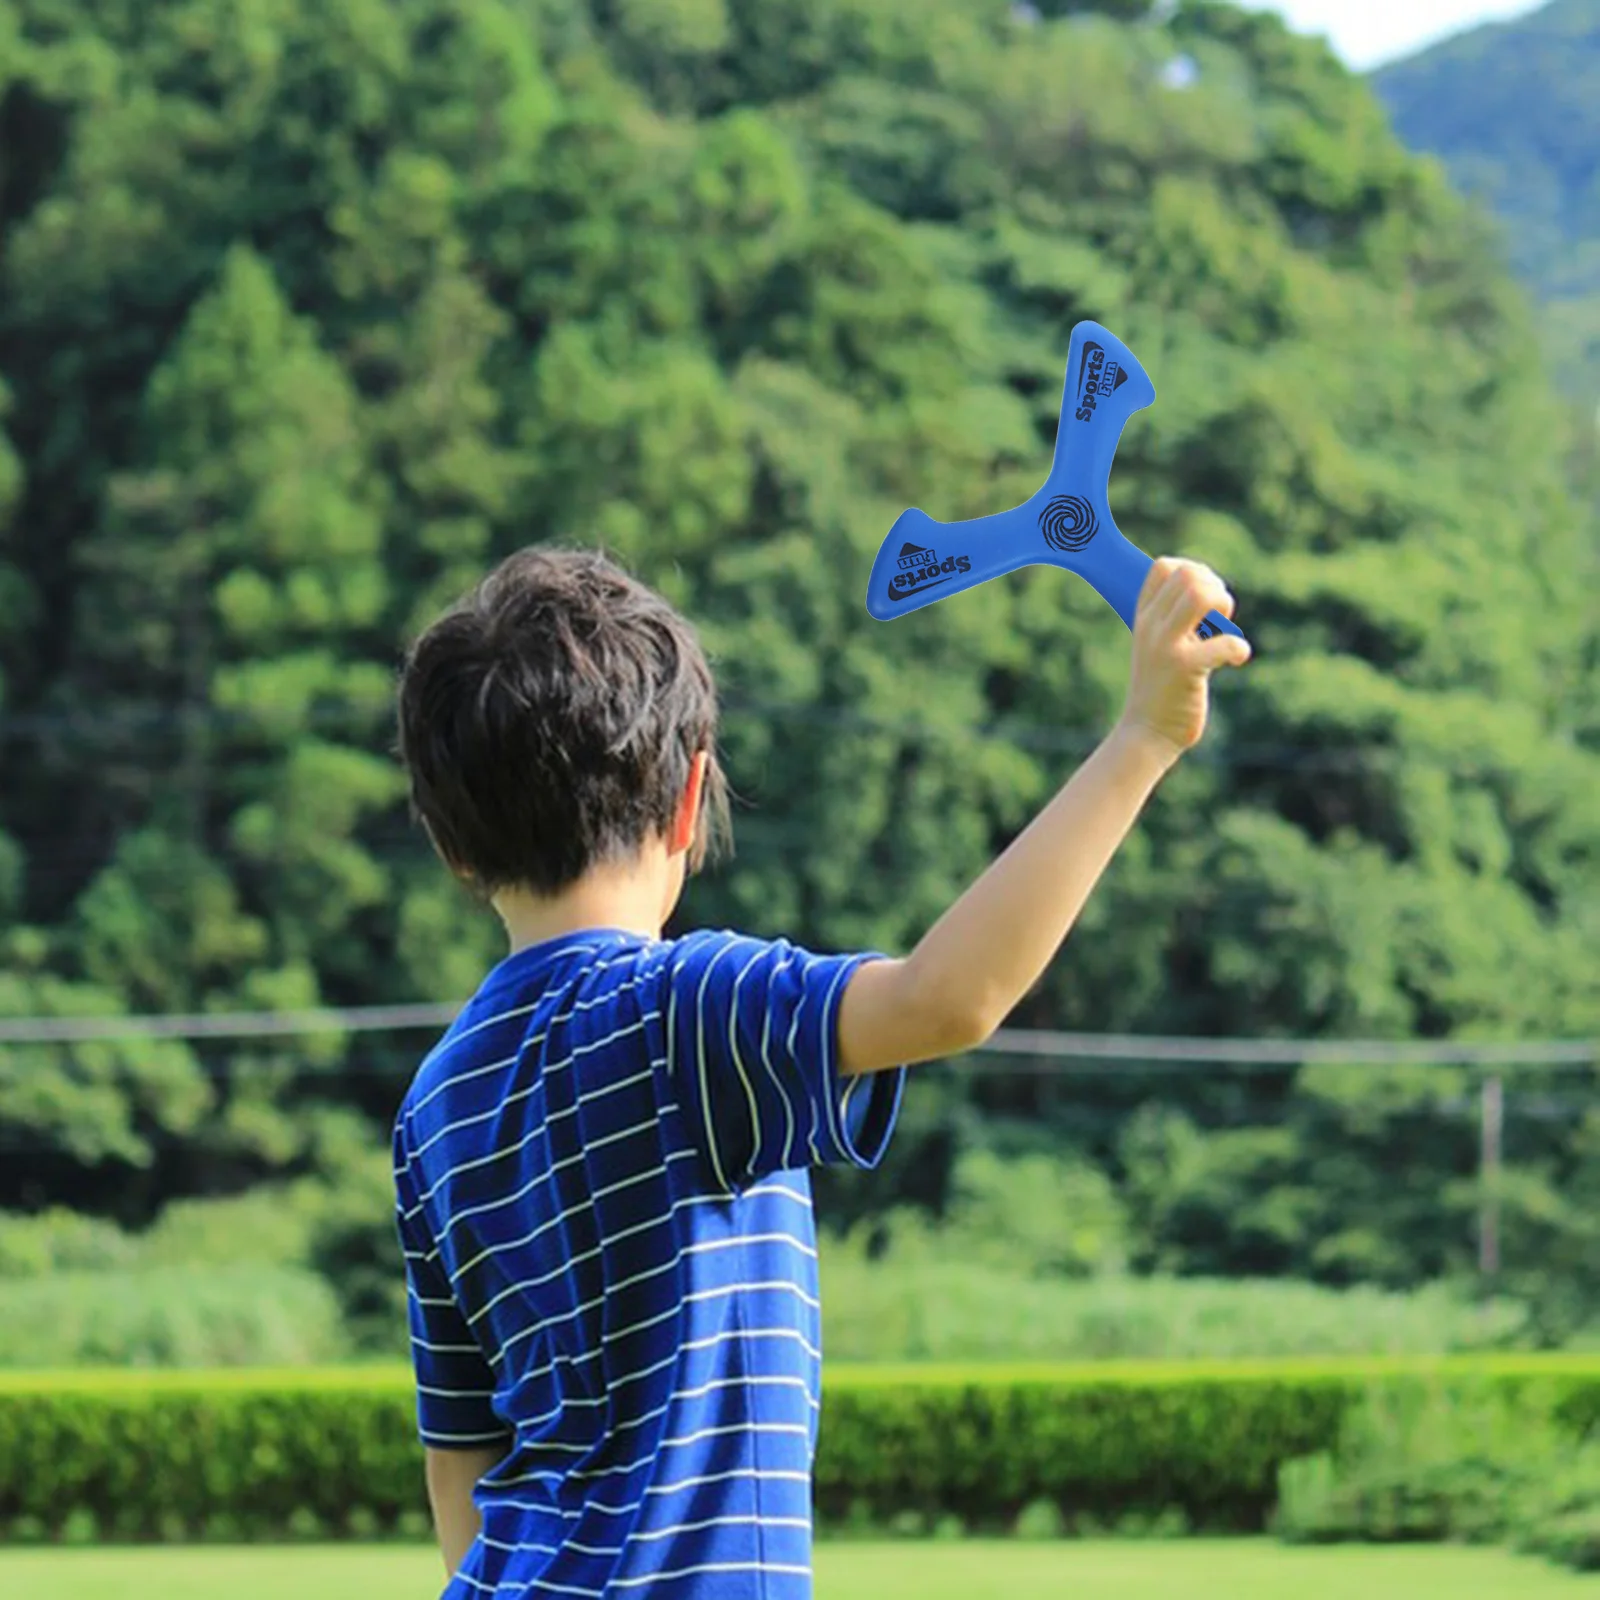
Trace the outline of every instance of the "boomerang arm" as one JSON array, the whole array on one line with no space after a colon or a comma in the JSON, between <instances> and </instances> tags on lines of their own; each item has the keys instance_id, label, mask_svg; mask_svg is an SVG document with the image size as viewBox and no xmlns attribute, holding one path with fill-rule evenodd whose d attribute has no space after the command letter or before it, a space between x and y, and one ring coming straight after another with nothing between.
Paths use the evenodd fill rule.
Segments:
<instances>
[{"instance_id":1,"label":"boomerang arm","mask_svg":"<svg viewBox=\"0 0 1600 1600\"><path fill-rule=\"evenodd\" d=\"M1156 393L1152 381L1126 344L1097 323L1083 322L1074 327L1064 382L1062 406L1048 483L1108 504L1109 481L1115 456L1127 422L1138 412L1154 404Z\"/></svg>"},{"instance_id":2,"label":"boomerang arm","mask_svg":"<svg viewBox=\"0 0 1600 1600\"><path fill-rule=\"evenodd\" d=\"M870 614L880 620L890 620L1049 556L1041 551L1035 520L1024 506L983 518L944 524L915 509L902 513L879 552L869 581L867 605Z\"/></svg>"}]
</instances>

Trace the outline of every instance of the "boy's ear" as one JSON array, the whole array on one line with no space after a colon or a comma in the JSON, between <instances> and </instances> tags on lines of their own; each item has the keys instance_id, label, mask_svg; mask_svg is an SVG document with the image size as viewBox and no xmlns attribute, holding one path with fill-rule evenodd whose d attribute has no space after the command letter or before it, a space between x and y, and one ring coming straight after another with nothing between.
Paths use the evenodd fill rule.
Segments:
<instances>
[{"instance_id":1,"label":"boy's ear","mask_svg":"<svg viewBox=\"0 0 1600 1600\"><path fill-rule=\"evenodd\" d=\"M701 750L692 759L688 777L673 820L668 840L669 854L675 855L689 850L694 841L699 822L704 784L709 761L709 753Z\"/></svg>"},{"instance_id":2,"label":"boy's ear","mask_svg":"<svg viewBox=\"0 0 1600 1600\"><path fill-rule=\"evenodd\" d=\"M471 872L454 861L441 846L426 818L420 818L422 827L438 860L461 884L470 888L475 888L474 878Z\"/></svg>"}]
</instances>

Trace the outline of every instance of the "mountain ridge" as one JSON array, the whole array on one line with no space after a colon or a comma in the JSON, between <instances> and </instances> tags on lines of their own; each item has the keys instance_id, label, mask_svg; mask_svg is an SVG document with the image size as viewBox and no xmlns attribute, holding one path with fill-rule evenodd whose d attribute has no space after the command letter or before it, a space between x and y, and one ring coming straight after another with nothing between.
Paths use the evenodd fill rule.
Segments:
<instances>
[{"instance_id":1,"label":"mountain ridge","mask_svg":"<svg viewBox=\"0 0 1600 1600\"><path fill-rule=\"evenodd\" d=\"M1529 15L1473 28L1377 70L1370 77L1401 138L1415 150L1441 158L1457 185L1486 204L1503 224L1506 256L1540 303L1547 344L1559 378L1568 390L1600 401L1600 5L1594 0L1555 0Z\"/></svg>"}]
</instances>

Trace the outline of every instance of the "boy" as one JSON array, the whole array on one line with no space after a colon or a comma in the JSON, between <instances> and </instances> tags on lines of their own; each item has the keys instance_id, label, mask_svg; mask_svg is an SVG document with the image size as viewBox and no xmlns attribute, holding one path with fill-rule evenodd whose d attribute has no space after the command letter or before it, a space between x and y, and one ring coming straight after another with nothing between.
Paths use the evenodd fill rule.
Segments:
<instances>
[{"instance_id":1,"label":"boy","mask_svg":"<svg viewBox=\"0 0 1600 1600\"><path fill-rule=\"evenodd\" d=\"M1204 730L1209 672L1249 659L1242 640L1195 634L1206 611L1234 609L1217 575L1191 562L1157 561L1140 599L1127 704L1117 727L1048 807L903 959L824 955L717 931L661 940L687 874L728 826L713 681L691 628L669 605L598 554L535 548L511 557L413 646L400 683L400 738L416 811L448 867L494 902L511 947L421 1067L396 1118L395 1171L427 1481L454 1600L478 1596L650 1596L654 1600L800 1600L810 1594L810 1475L821 1394L816 1251L806 1168L824 1162L876 1165L892 1132L906 1066L979 1046L1039 977L1158 780Z\"/></svg>"}]
</instances>

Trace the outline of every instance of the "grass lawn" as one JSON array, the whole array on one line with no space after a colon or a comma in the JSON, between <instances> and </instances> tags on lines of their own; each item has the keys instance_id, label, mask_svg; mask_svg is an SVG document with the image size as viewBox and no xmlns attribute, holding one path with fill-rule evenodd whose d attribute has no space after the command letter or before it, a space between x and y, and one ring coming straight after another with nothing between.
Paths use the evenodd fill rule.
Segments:
<instances>
[{"instance_id":1,"label":"grass lawn","mask_svg":"<svg viewBox=\"0 0 1600 1600\"><path fill-rule=\"evenodd\" d=\"M1225 1600L1563 1600L1600 1600L1600 1577L1582 1577L1492 1551L1421 1547L1296 1550L1260 1541L823 1544L817 1555L817 1600L1059 1600ZM442 1588L437 1558L415 1546L292 1548L0 1549L0 1594L44 1600L349 1600L428 1600Z\"/></svg>"}]
</instances>

